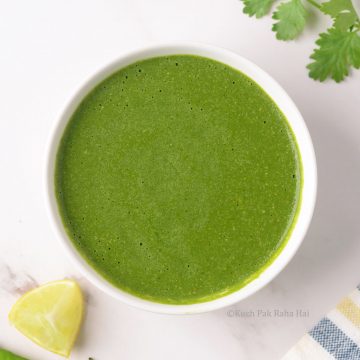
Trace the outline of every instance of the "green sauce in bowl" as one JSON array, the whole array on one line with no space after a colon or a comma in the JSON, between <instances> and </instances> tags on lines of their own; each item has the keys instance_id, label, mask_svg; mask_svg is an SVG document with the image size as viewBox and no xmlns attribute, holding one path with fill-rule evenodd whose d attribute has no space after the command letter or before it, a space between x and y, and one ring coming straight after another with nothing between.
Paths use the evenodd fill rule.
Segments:
<instances>
[{"instance_id":1,"label":"green sauce in bowl","mask_svg":"<svg viewBox=\"0 0 360 360\"><path fill-rule=\"evenodd\" d=\"M190 55L173 55L143 60L121 69L97 85L84 99L71 117L61 140L56 159L55 183L58 205L66 231L78 251L94 269L115 286L139 297L160 303L189 304L212 300L238 290L260 274L276 257L286 243L295 222L301 199L302 176L300 156L294 136L283 114L271 98L252 80L240 72L222 63L207 58Z\"/></svg>"}]
</instances>

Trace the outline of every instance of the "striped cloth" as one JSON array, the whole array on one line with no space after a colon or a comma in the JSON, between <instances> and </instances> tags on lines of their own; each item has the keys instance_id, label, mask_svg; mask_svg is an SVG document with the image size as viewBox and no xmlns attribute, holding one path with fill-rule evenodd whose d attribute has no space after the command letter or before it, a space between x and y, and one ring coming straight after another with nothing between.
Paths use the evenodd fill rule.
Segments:
<instances>
[{"instance_id":1,"label":"striped cloth","mask_svg":"<svg viewBox=\"0 0 360 360\"><path fill-rule=\"evenodd\" d=\"M304 335L296 345L281 359L284 360L343 360L360 360L360 284L359 287L342 300L336 307L322 319L310 330L308 334Z\"/></svg>"}]
</instances>

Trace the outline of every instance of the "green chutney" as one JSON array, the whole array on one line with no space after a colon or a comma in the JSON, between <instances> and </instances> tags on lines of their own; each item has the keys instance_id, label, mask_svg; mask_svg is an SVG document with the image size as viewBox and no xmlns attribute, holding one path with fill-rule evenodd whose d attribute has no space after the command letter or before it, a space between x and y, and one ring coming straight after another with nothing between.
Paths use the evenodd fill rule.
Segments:
<instances>
[{"instance_id":1,"label":"green chutney","mask_svg":"<svg viewBox=\"0 0 360 360\"><path fill-rule=\"evenodd\" d=\"M71 117L60 142L56 160L55 181L58 205L66 231L78 251L95 270L115 286L139 297L160 303L187 304L208 301L228 294L242 287L255 278L277 257L290 235L300 206L302 179L301 160L295 138L282 112L262 88L242 73L224 64L207 58L189 55L176 55L152 58L132 64L116 72L97 85L83 100Z\"/></svg>"}]
</instances>

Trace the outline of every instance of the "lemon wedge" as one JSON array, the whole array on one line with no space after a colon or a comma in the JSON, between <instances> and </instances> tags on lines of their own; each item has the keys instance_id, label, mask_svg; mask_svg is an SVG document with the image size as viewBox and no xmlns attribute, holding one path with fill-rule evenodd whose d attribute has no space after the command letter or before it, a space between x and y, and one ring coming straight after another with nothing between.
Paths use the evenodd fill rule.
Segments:
<instances>
[{"instance_id":1,"label":"lemon wedge","mask_svg":"<svg viewBox=\"0 0 360 360\"><path fill-rule=\"evenodd\" d=\"M82 322L83 314L83 298L81 290L77 283L72 280L62 280L49 283L28 292L21 297L13 306L9 314L9 320L21 333L40 346L50 351L65 357L69 357L70 353L78 334Z\"/></svg>"}]
</instances>

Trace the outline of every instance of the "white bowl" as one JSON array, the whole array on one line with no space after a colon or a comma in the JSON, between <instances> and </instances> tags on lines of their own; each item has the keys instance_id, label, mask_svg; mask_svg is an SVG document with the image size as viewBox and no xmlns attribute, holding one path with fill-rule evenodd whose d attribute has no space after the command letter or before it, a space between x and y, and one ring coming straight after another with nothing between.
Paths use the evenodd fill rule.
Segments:
<instances>
[{"instance_id":1,"label":"white bowl","mask_svg":"<svg viewBox=\"0 0 360 360\"><path fill-rule=\"evenodd\" d=\"M155 312L173 314L188 314L205 312L221 308L235 303L251 295L269 283L289 262L299 247L305 235L312 217L316 196L317 179L316 162L312 142L302 116L293 102L287 94L276 81L256 65L242 57L225 49L199 44L176 44L150 47L129 54L118 59L99 71L82 86L71 99L59 119L52 135L48 151L47 168L46 175L48 207L51 221L57 235L71 259L77 264L83 275L99 288L110 295L130 305L143 309ZM297 220L287 244L271 265L266 268L258 277L239 290L220 298L206 302L187 305L172 305L153 302L139 298L115 287L107 281L92 268L88 264L77 251L68 237L64 229L58 210L54 188L54 168L57 148L65 127L70 117L86 94L90 91L101 81L116 71L136 61L152 57L172 54L192 54L211 58L236 68L251 78L263 88L274 100L285 115L295 135L302 158L303 168L303 178L302 201Z\"/></svg>"}]
</instances>

